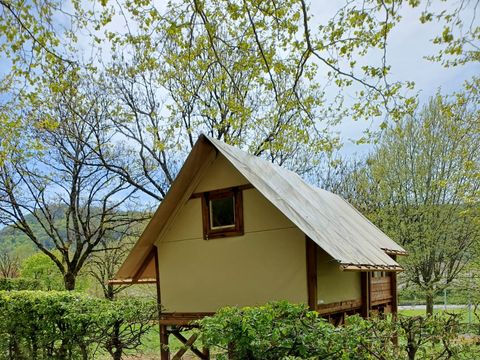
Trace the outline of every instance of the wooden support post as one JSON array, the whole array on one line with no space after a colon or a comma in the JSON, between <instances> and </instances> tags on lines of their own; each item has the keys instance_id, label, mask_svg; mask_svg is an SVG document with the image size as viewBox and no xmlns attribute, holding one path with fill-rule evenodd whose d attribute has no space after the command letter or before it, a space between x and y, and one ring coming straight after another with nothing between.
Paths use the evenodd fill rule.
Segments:
<instances>
[{"instance_id":1,"label":"wooden support post","mask_svg":"<svg viewBox=\"0 0 480 360\"><path fill-rule=\"evenodd\" d=\"M171 360L180 360L183 355L189 350L190 350L202 360L209 360L209 350L202 352L193 345L197 338L198 338L198 334L193 334L188 340L178 331L173 331L172 334L184 345L174 356Z\"/></svg>"},{"instance_id":2,"label":"wooden support post","mask_svg":"<svg viewBox=\"0 0 480 360\"><path fill-rule=\"evenodd\" d=\"M308 305L311 311L315 311L317 308L317 244L312 240L308 237L306 237L306 255L307 285Z\"/></svg>"},{"instance_id":3,"label":"wooden support post","mask_svg":"<svg viewBox=\"0 0 480 360\"><path fill-rule=\"evenodd\" d=\"M169 335L166 326L160 324L161 317L162 313L161 304L161 297L160 276L159 272L158 251L157 247L153 245L152 250L152 256L155 263L155 267L157 304L158 319L159 323L160 346L160 350L161 360L170 360L170 355L168 347L169 343Z\"/></svg>"},{"instance_id":4,"label":"wooden support post","mask_svg":"<svg viewBox=\"0 0 480 360\"><path fill-rule=\"evenodd\" d=\"M366 319L369 318L371 306L371 299L370 294L371 296L370 287L370 281L371 273L369 272L362 272L361 275L361 316Z\"/></svg>"},{"instance_id":5,"label":"wooden support post","mask_svg":"<svg viewBox=\"0 0 480 360\"><path fill-rule=\"evenodd\" d=\"M392 272L390 273L391 287L391 293L392 299L391 304L392 310L391 310L394 317L398 316L397 315L398 309L398 301L397 280L397 274L396 272ZM391 256L395 261L396 259L396 255L391 255Z\"/></svg>"},{"instance_id":6,"label":"wooden support post","mask_svg":"<svg viewBox=\"0 0 480 360\"><path fill-rule=\"evenodd\" d=\"M182 356L186 353L188 349L192 349L193 350L192 346L196 339L197 339L198 335L194 333L188 340L181 335L180 333L175 332L171 333L176 337L182 342L184 346L180 348L177 352L173 357L172 360L181 360ZM203 353L200 353L201 356L203 356Z\"/></svg>"},{"instance_id":7,"label":"wooden support post","mask_svg":"<svg viewBox=\"0 0 480 360\"><path fill-rule=\"evenodd\" d=\"M397 279L397 273L395 272L391 272L390 274L391 286L391 293L392 297L391 304L391 308L393 319L395 322L397 320L398 308L398 300ZM398 333L395 333L392 338L392 342L397 348L399 344ZM396 261L397 256L395 255L391 255L392 258Z\"/></svg>"},{"instance_id":8,"label":"wooden support post","mask_svg":"<svg viewBox=\"0 0 480 360\"><path fill-rule=\"evenodd\" d=\"M168 347L169 345L169 334L166 325L160 325L160 350L161 360L170 360L170 352Z\"/></svg>"},{"instance_id":9,"label":"wooden support post","mask_svg":"<svg viewBox=\"0 0 480 360\"><path fill-rule=\"evenodd\" d=\"M205 347L203 347L203 354L205 355L205 359L208 360L210 360L210 353L209 348Z\"/></svg>"},{"instance_id":10,"label":"wooden support post","mask_svg":"<svg viewBox=\"0 0 480 360\"><path fill-rule=\"evenodd\" d=\"M234 343L229 343L228 345L227 354L227 358L230 360L234 359L234 355L235 345Z\"/></svg>"}]
</instances>

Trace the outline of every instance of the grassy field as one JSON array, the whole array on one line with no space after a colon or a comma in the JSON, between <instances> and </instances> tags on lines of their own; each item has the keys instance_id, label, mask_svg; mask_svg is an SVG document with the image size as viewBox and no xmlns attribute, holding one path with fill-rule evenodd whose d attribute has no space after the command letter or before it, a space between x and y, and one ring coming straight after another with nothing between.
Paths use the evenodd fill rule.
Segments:
<instances>
[{"instance_id":1,"label":"grassy field","mask_svg":"<svg viewBox=\"0 0 480 360\"><path fill-rule=\"evenodd\" d=\"M470 323L469 322L469 316L468 309L454 309L448 310L440 309L436 309L435 308L434 313L452 313L459 314L461 315L460 322L466 324ZM399 314L407 316L416 316L425 315L425 310L416 310L418 309L413 310L407 309L409 310L401 310L400 309ZM471 323L474 324L479 324L478 320L474 315L472 310L471 319Z\"/></svg>"}]
</instances>

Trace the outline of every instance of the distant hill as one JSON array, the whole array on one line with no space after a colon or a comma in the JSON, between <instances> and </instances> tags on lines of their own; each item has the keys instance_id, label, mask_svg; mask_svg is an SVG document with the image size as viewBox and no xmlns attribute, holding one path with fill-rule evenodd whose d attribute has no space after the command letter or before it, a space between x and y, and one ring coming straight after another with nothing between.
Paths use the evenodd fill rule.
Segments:
<instances>
[{"instance_id":1,"label":"distant hill","mask_svg":"<svg viewBox=\"0 0 480 360\"><path fill-rule=\"evenodd\" d=\"M21 247L30 247L35 248L35 246L29 238L24 233L17 229L11 226L4 226L0 231L0 251L11 251L14 249ZM39 223L35 219L32 215L27 215L26 218L34 232L45 245L49 248L53 248L54 246L53 242L45 232ZM58 221L62 221L61 219Z\"/></svg>"},{"instance_id":2,"label":"distant hill","mask_svg":"<svg viewBox=\"0 0 480 360\"><path fill-rule=\"evenodd\" d=\"M22 252L31 249L36 250L35 244L22 232L10 226L6 226L0 229L0 252L5 251L10 252L16 249L23 249ZM27 215L26 218L30 225L32 230L47 248L51 249L55 247L53 242L33 215ZM66 236L64 211L59 207L56 212L58 215L56 222L61 237ZM143 229L147 222L137 224L136 231L139 234Z\"/></svg>"}]
</instances>

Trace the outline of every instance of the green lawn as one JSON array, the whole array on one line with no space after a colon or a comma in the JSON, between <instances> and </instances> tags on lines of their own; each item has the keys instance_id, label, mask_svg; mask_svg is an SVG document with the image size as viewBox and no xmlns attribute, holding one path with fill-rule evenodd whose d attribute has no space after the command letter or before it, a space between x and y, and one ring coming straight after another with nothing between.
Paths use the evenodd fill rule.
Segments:
<instances>
[{"instance_id":1,"label":"green lawn","mask_svg":"<svg viewBox=\"0 0 480 360\"><path fill-rule=\"evenodd\" d=\"M461 314L461 318L459 322L467 324L469 323L469 318L468 309L456 309L446 310L446 311L442 309L436 309L435 308L434 313L445 313L443 312L450 313ZM407 316L416 316L425 315L425 310L401 310L400 309L399 314ZM478 323L478 319L475 316L472 310L471 317L471 323L473 324Z\"/></svg>"},{"instance_id":2,"label":"green lawn","mask_svg":"<svg viewBox=\"0 0 480 360\"><path fill-rule=\"evenodd\" d=\"M132 359L143 360L158 359L160 351L159 330L158 326L154 326L143 338L143 343L136 351L132 351ZM181 342L172 335L170 335L169 339L170 351L172 357L181 346L182 346ZM181 334L187 338L189 338L191 334L190 331L186 331ZM201 345L198 340L195 344L195 347L201 349ZM187 354L191 354L191 352L187 352Z\"/></svg>"}]
</instances>

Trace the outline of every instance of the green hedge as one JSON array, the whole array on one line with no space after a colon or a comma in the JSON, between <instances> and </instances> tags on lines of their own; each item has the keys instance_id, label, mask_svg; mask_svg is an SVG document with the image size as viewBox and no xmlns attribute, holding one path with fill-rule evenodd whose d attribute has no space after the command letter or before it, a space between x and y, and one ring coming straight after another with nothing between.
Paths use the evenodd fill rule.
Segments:
<instances>
[{"instance_id":1,"label":"green hedge","mask_svg":"<svg viewBox=\"0 0 480 360\"><path fill-rule=\"evenodd\" d=\"M143 335L153 323L150 321L155 317L156 305L149 301L134 299L113 302L88 296L84 294L70 292L12 291L0 291L0 359L92 359L97 351L101 349L112 354L112 357L119 359L121 355L126 349L133 348L139 344Z\"/></svg>"},{"instance_id":2,"label":"green hedge","mask_svg":"<svg viewBox=\"0 0 480 360\"><path fill-rule=\"evenodd\" d=\"M0 278L0 291L5 290L9 291L16 290L14 291L25 290L40 290L40 282L34 279L20 278Z\"/></svg>"},{"instance_id":3,"label":"green hedge","mask_svg":"<svg viewBox=\"0 0 480 360\"><path fill-rule=\"evenodd\" d=\"M315 312L309 311L304 305L293 305L283 302L278 302L259 307L236 308L230 307L222 309L214 316L199 320L201 339L204 345L210 347L211 351L216 354L216 359L245 360L308 359L370 360L457 359L467 360L480 359L479 347L462 341L459 331L458 321L455 315L447 316L415 317L400 317L395 322L391 317L366 320L358 316L348 317L344 326L336 327L324 320ZM395 338L399 345L395 345Z\"/></svg>"}]
</instances>

